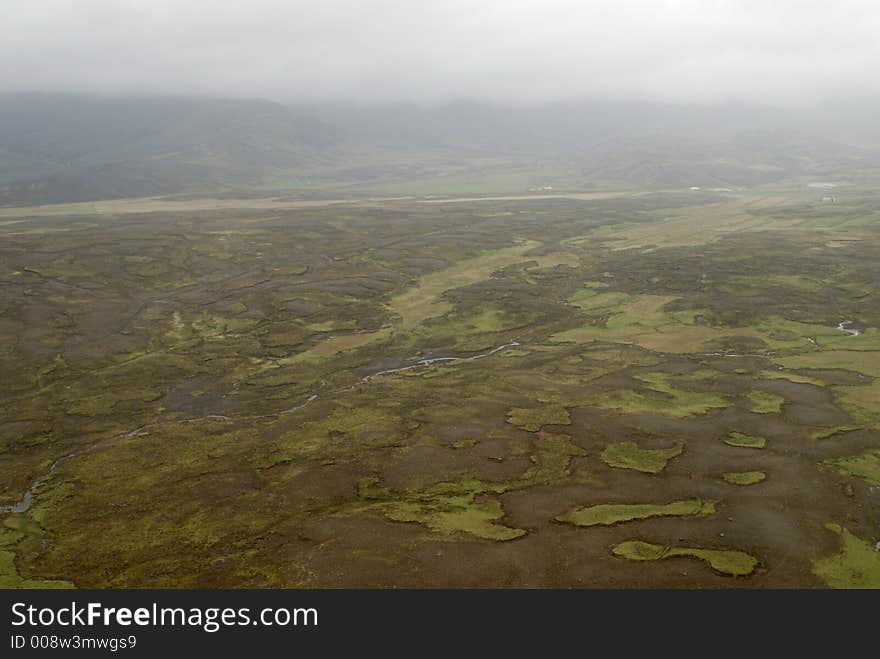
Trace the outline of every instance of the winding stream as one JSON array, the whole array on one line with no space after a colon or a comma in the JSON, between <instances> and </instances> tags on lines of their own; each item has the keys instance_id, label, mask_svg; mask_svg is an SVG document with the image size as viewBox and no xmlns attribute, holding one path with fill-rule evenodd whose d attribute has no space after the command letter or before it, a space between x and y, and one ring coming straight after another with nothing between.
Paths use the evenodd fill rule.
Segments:
<instances>
[{"instance_id":1,"label":"winding stream","mask_svg":"<svg viewBox=\"0 0 880 659\"><path fill-rule=\"evenodd\" d=\"M483 353L466 357L445 356L421 359L411 364L396 368L383 370L364 376L353 385L328 392L314 393L301 403L277 412L264 414L233 417L217 414L211 414L200 417L178 420L162 420L140 426L134 429L120 433L80 451L57 459L44 474L35 479L29 488L17 503L0 507L0 514L19 513L27 512L33 504L34 491L53 474L60 463L100 448L120 439L135 437L150 429L167 425L188 424L214 420L226 421L247 420L257 420L267 418L275 418L299 410L326 395L333 396L353 389L376 378L395 374L431 365L473 361L487 357L509 348L520 346L520 342L515 340L495 347ZM703 356L732 357L747 357L768 359L769 355L721 353L698 353ZM846 320L839 323L837 328L851 336L861 336L861 330L849 328L853 321Z\"/></svg>"},{"instance_id":2,"label":"winding stream","mask_svg":"<svg viewBox=\"0 0 880 659\"><path fill-rule=\"evenodd\" d=\"M508 348L516 347L522 345L515 340L493 348L486 352L466 357L447 356L422 359L410 365L392 369L387 369L364 376L353 385L321 394L316 392L302 402L292 407L273 413L233 417L219 414L210 414L200 417L176 420L161 420L142 425L134 429L123 432L96 443L80 451L66 455L54 461L47 471L35 479L19 501L13 504L0 507L0 514L25 513L32 507L35 490L51 477L60 463L90 452L121 439L136 437L145 431L162 426L197 423L214 420L226 421L247 420L257 420L267 418L276 418L301 409L325 395L333 396L353 389L376 378L432 365L472 361L488 357Z\"/></svg>"},{"instance_id":3,"label":"winding stream","mask_svg":"<svg viewBox=\"0 0 880 659\"><path fill-rule=\"evenodd\" d=\"M738 358L753 358L770 359L772 356L765 354L743 354L733 353L711 352L705 352L703 353L694 353L700 356ZM845 332L850 336L859 336L862 334L861 330L848 328L854 322L850 320L846 320L839 323L835 329ZM821 348L813 337L806 337L807 341L817 348Z\"/></svg>"},{"instance_id":4,"label":"winding stream","mask_svg":"<svg viewBox=\"0 0 880 659\"><path fill-rule=\"evenodd\" d=\"M70 454L54 461L46 472L33 481L30 487L25 493L20 501L14 504L4 506L0 506L0 514L17 513L23 513L28 511L32 506L35 489L39 486L51 476L61 461L74 457L75 454Z\"/></svg>"},{"instance_id":5,"label":"winding stream","mask_svg":"<svg viewBox=\"0 0 880 659\"><path fill-rule=\"evenodd\" d=\"M393 374L425 366L428 366L440 363L452 363L460 361L472 361L493 355L503 350L522 345L516 340L512 342L498 346L486 352L468 357L438 357L419 360L413 364L395 369L389 369L365 376L358 383L364 383L376 377Z\"/></svg>"},{"instance_id":6,"label":"winding stream","mask_svg":"<svg viewBox=\"0 0 880 659\"><path fill-rule=\"evenodd\" d=\"M851 336L857 336L861 335L861 331L857 329L849 329L848 326L854 322L849 320L845 320L838 324L837 329L843 331L847 333Z\"/></svg>"}]
</instances>

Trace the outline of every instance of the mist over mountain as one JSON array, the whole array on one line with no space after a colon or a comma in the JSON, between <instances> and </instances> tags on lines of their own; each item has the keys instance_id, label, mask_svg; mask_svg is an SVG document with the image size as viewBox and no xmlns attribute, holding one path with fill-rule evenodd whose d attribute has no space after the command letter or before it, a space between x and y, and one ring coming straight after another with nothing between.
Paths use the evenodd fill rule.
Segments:
<instances>
[{"instance_id":1,"label":"mist over mountain","mask_svg":"<svg viewBox=\"0 0 880 659\"><path fill-rule=\"evenodd\" d=\"M252 183L276 168L295 167L330 147L339 139L331 127L312 117L271 102L255 100L212 100L177 98L140 98L136 99L34 94L4 96L0 101L0 195L15 201L53 202L113 197L165 194L203 187L222 187Z\"/></svg>"},{"instance_id":2,"label":"mist over mountain","mask_svg":"<svg viewBox=\"0 0 880 659\"><path fill-rule=\"evenodd\" d=\"M877 105L863 102L793 111L731 104L712 106L603 101L511 107L472 100L436 104L305 104L292 106L266 100L171 97L109 97L51 94L0 95L0 204L46 203L191 192L407 189L433 191L464 188L492 191L523 191L535 186L575 189L608 187L752 186L800 176L832 176L844 167L850 175L880 166L880 130L873 119Z\"/></svg>"}]
</instances>

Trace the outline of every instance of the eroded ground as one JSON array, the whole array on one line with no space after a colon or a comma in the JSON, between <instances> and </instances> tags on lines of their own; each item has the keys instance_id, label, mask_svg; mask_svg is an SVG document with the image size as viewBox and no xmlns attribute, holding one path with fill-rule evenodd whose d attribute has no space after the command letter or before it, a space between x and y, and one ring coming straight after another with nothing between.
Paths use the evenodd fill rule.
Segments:
<instances>
[{"instance_id":1,"label":"eroded ground","mask_svg":"<svg viewBox=\"0 0 880 659\"><path fill-rule=\"evenodd\" d=\"M464 200L440 204L404 199L317 203L147 204L142 214L131 208L4 210L0 230L0 466L0 585L8 587L332 587L337 586L880 587L880 260L880 198L853 189L835 205L798 192L716 196L671 193L608 197Z\"/></svg>"}]
</instances>

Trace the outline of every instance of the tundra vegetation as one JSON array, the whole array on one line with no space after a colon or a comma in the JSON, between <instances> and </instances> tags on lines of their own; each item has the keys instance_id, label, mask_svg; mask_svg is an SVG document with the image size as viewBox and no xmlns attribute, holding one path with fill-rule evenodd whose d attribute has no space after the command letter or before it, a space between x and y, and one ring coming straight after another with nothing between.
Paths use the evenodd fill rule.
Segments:
<instances>
[{"instance_id":1,"label":"tundra vegetation","mask_svg":"<svg viewBox=\"0 0 880 659\"><path fill-rule=\"evenodd\" d=\"M0 585L7 587L404 587L408 586L775 587L879 587L880 487L880 198L868 188L848 187L832 205L805 187L777 187L754 192L712 192L350 200L194 199L3 209L0 225Z\"/></svg>"}]
</instances>

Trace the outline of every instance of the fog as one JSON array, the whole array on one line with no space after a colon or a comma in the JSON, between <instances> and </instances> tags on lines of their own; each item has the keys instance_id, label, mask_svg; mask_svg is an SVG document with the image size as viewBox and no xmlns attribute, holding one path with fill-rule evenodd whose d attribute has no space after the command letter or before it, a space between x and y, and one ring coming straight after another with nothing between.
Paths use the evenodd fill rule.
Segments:
<instances>
[{"instance_id":1,"label":"fog","mask_svg":"<svg viewBox=\"0 0 880 659\"><path fill-rule=\"evenodd\" d=\"M880 89L880 5L874 2L838 2L738 0L589 0L320 0L3 0L0 27L0 88L4 91L58 91L112 94L186 94L265 97L283 101L440 101L464 97L518 104L610 98L703 103L732 102L789 105L855 95L876 95Z\"/></svg>"}]
</instances>

